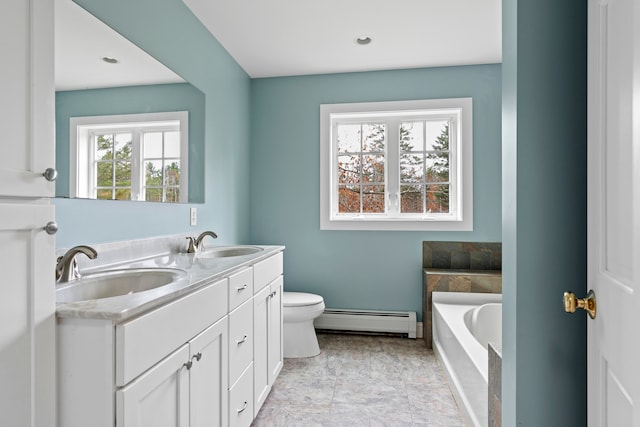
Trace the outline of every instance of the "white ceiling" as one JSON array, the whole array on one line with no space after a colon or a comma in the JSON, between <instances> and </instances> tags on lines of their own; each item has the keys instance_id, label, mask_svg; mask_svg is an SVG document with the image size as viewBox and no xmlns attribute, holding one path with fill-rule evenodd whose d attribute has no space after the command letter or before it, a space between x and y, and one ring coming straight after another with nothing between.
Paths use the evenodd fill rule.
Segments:
<instances>
[{"instance_id":1,"label":"white ceiling","mask_svg":"<svg viewBox=\"0 0 640 427\"><path fill-rule=\"evenodd\" d=\"M55 0L55 78L56 90L71 90L183 82L183 79L125 38L76 4L71 0ZM100 59L105 56L119 59L119 64L108 64Z\"/></svg>"},{"instance_id":2,"label":"white ceiling","mask_svg":"<svg viewBox=\"0 0 640 427\"><path fill-rule=\"evenodd\" d=\"M266 77L459 65L501 62L501 0L279 0L275 1L255 0L182 0L251 77ZM374 40L367 46L359 46L353 41L360 36L369 36Z\"/></svg>"}]
</instances>

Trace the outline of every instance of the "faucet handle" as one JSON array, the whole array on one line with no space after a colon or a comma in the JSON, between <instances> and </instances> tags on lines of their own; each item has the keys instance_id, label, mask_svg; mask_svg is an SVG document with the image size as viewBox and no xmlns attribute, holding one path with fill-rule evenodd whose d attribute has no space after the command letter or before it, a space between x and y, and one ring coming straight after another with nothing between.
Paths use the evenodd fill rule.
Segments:
<instances>
[{"instance_id":1,"label":"faucet handle","mask_svg":"<svg viewBox=\"0 0 640 427\"><path fill-rule=\"evenodd\" d=\"M187 240L189 240L187 251L187 253L196 253L197 251L197 250L195 242L196 239L193 237L186 237Z\"/></svg>"}]
</instances>

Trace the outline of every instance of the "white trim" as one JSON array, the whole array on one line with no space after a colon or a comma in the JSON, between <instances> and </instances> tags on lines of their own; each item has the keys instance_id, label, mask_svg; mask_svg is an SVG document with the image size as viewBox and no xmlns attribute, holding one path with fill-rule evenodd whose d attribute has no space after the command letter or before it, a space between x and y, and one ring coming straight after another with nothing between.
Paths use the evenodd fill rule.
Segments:
<instances>
[{"instance_id":1,"label":"white trim","mask_svg":"<svg viewBox=\"0 0 640 427\"><path fill-rule=\"evenodd\" d=\"M182 178L180 184L180 203L186 203L188 199L188 143L189 139L188 130L188 111L178 111L174 112L164 112L135 114L70 117L70 197L78 197L91 198L92 191L87 182L93 182L90 169L84 162L80 163L80 160L89 158L87 142L92 131L114 129L126 127L154 125L158 127L165 126L168 121L178 121L180 134L180 158ZM139 196L138 191L132 188L132 196Z\"/></svg>"},{"instance_id":2,"label":"white trim","mask_svg":"<svg viewBox=\"0 0 640 427\"><path fill-rule=\"evenodd\" d=\"M439 231L473 231L473 163L472 98L452 98L444 99L362 103L330 104L320 105L320 230L416 230ZM461 156L461 166L456 168L457 160L452 157L451 162L452 166L451 171L458 183L458 188L451 187L451 197L454 201L457 211L449 214L415 215L405 215L401 218L388 218L383 215L366 217L360 216L349 217L332 215L333 210L331 192L333 188L335 175L332 171L332 115L340 114L342 119L350 119L350 112L361 121L363 116L374 119L383 115L424 115L426 110L434 117L445 116L450 117L452 113L460 114L460 120L450 127L450 132L458 133L452 140L458 145L451 150L452 156Z\"/></svg>"}]
</instances>

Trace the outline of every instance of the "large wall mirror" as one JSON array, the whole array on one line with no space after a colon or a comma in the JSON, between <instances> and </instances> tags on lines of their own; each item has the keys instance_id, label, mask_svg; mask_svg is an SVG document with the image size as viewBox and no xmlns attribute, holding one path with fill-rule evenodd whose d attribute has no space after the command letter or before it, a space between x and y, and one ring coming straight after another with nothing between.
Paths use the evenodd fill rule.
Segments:
<instances>
[{"instance_id":1,"label":"large wall mirror","mask_svg":"<svg viewBox=\"0 0 640 427\"><path fill-rule=\"evenodd\" d=\"M56 98L56 168L58 172L55 195L59 197L187 203L204 203L204 179L205 97L203 93L71 0L56 0L55 64Z\"/></svg>"}]
</instances>

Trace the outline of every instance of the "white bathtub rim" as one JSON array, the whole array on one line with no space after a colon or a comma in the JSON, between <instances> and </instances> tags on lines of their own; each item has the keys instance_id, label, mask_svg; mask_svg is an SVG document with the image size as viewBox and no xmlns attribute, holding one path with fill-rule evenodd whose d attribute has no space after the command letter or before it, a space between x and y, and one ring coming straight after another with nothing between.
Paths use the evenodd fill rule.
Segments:
<instances>
[{"instance_id":1,"label":"white bathtub rim","mask_svg":"<svg viewBox=\"0 0 640 427\"><path fill-rule=\"evenodd\" d=\"M479 420L479 416L486 417L488 408L476 408L474 403L470 401L468 386L461 383L460 373L452 365L453 361L449 359L442 347L436 322L453 334L453 338L460 351L467 354L466 359L469 364L475 368L474 375L479 375L477 379L487 386L487 395L484 403L476 400L477 404L485 405L488 394L488 349L483 347L469 329L465 319L465 314L476 307L489 303L498 303L502 301L502 294L451 292L434 292L432 296L433 308L432 312L433 318L433 348L438 358L444 366L445 375L452 386L452 392L459 404L460 410L467 425L476 426L487 426L488 419ZM437 315L441 320L436 320Z\"/></svg>"},{"instance_id":2,"label":"white bathtub rim","mask_svg":"<svg viewBox=\"0 0 640 427\"><path fill-rule=\"evenodd\" d=\"M462 413L466 425L473 426L482 426L475 413L476 412L469 410L472 406L465 393L459 393L463 388L459 381L459 379L451 374L452 370L451 363L441 350L441 345L436 333L433 336L433 349L438 359L444 366L444 372L450 384L450 389L456 401L462 403L457 406Z\"/></svg>"},{"instance_id":3,"label":"white bathtub rim","mask_svg":"<svg viewBox=\"0 0 640 427\"><path fill-rule=\"evenodd\" d=\"M460 331L463 335L458 338L459 343L470 356L472 361L487 383L488 381L488 349L482 346L468 328L464 320L464 314L475 307L488 303L498 303L502 302L502 294L480 293L452 292L433 292L432 297L433 307L432 312L436 312L436 304L442 304L461 307L442 307L446 310L450 309L460 311L459 316L451 317L443 316L450 329Z\"/></svg>"}]
</instances>

